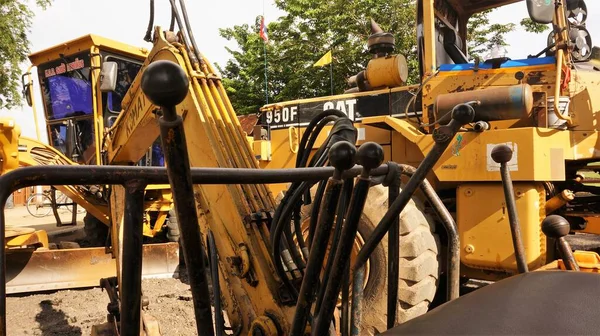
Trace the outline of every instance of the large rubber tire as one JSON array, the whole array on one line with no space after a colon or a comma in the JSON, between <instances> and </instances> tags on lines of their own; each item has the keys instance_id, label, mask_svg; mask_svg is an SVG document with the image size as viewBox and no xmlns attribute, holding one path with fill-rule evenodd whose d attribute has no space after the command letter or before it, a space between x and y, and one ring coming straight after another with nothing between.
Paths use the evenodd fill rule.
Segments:
<instances>
[{"instance_id":1,"label":"large rubber tire","mask_svg":"<svg viewBox=\"0 0 600 336\"><path fill-rule=\"evenodd\" d=\"M178 242L180 237L180 233L178 225L177 215L174 209L171 209L168 214L168 218L166 219L167 223L167 231L166 236L169 242Z\"/></svg>"},{"instance_id":2,"label":"large rubber tire","mask_svg":"<svg viewBox=\"0 0 600 336\"><path fill-rule=\"evenodd\" d=\"M398 298L396 325L426 313L435 295L438 283L439 273L439 240L435 232L435 224L433 219L423 211L424 207L421 201L414 198L407 205L400 216L400 250ZM387 330L387 267L388 241L386 235L369 258L367 280L364 292L362 324L360 335L374 335ZM359 225L360 240L366 240L384 215L388 207L388 188L381 185L377 185L370 188L365 207ZM302 207L303 224L309 220L311 205Z\"/></svg>"},{"instance_id":3,"label":"large rubber tire","mask_svg":"<svg viewBox=\"0 0 600 336\"><path fill-rule=\"evenodd\" d=\"M86 243L90 245L90 247L100 247L105 246L109 232L109 227L89 213L84 216L84 225L85 239Z\"/></svg>"}]
</instances>

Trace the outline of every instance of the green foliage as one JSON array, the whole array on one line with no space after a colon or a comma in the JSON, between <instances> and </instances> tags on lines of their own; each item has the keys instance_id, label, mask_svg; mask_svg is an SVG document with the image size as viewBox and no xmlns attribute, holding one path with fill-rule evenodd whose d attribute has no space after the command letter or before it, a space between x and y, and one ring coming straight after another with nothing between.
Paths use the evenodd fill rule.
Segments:
<instances>
[{"instance_id":1,"label":"green foliage","mask_svg":"<svg viewBox=\"0 0 600 336\"><path fill-rule=\"evenodd\" d=\"M505 34L514 30L516 25L512 23L502 24L490 24L489 15L492 10L488 10L476 14L471 17L467 29L467 36L469 56L473 58L476 56L482 57L495 45L506 46L508 45L505 39Z\"/></svg>"},{"instance_id":2,"label":"green foliage","mask_svg":"<svg viewBox=\"0 0 600 336\"><path fill-rule=\"evenodd\" d=\"M333 53L333 94L339 94L348 88L346 80L364 69L371 56L367 51L366 42L370 32L370 18L374 19L383 30L394 33L396 41L396 52L404 55L407 59L409 70L408 84L419 83L419 68L416 44L416 9L415 0L393 0L389 1L361 0L346 1L342 0L275 0L276 6L285 12L284 16L270 22L268 26L269 42L266 46L269 103L296 99L331 95L330 66L312 67L330 49ZM260 17L257 17L254 26L240 25L220 30L221 36L237 44L237 50L228 50L233 57L222 67L217 66L224 78L224 82L237 113L241 114L256 113L265 102L264 43L259 36ZM506 45L505 34L516 29L516 24L490 24L489 15L491 10L476 15L469 21L467 33L469 41L468 47L471 56L484 54L495 44ZM532 23L526 22L528 29L541 29Z\"/></svg>"},{"instance_id":3,"label":"green foliage","mask_svg":"<svg viewBox=\"0 0 600 336\"><path fill-rule=\"evenodd\" d=\"M20 66L27 58L30 46L27 35L31 26L33 14L31 7L30 1L24 0L0 0L0 63L3 67L0 70L0 109L5 108L12 108L21 105L20 87L21 71ZM52 0L35 0L35 4L44 9L51 4Z\"/></svg>"},{"instance_id":4,"label":"green foliage","mask_svg":"<svg viewBox=\"0 0 600 336\"><path fill-rule=\"evenodd\" d=\"M546 31L550 28L549 25L546 25L533 22L530 18L525 18L521 20L520 25L526 30L524 31L535 33L541 33Z\"/></svg>"}]
</instances>

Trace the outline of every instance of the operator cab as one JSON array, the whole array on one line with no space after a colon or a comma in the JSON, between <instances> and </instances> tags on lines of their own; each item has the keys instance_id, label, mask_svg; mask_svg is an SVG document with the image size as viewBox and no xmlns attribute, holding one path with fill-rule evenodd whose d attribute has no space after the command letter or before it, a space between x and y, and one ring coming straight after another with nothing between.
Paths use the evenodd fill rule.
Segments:
<instances>
[{"instance_id":1,"label":"operator cab","mask_svg":"<svg viewBox=\"0 0 600 336\"><path fill-rule=\"evenodd\" d=\"M72 161L82 164L99 164L101 146L104 130L111 127L121 111L121 103L133 80L141 68L147 51L93 35L87 35L30 55L32 66L37 66L37 72L42 94L42 100L50 145L61 152ZM104 63L112 63L116 69L114 89L106 92L100 91L101 75L100 69ZM32 101L31 92L25 91L28 103ZM96 114L98 118L97 125L93 122Z\"/></svg>"},{"instance_id":2,"label":"operator cab","mask_svg":"<svg viewBox=\"0 0 600 336\"><path fill-rule=\"evenodd\" d=\"M484 69L519 67L531 65L537 65L552 64L556 62L553 50L554 45L553 36L554 32L550 31L548 38L547 48L536 54L530 55L527 59L513 60L503 55L497 55L493 52L485 56L486 60L479 65L479 60L474 60L468 52L467 25L478 13L523 1L519 0L492 0L488 1L468 0L434 0L435 57L436 67L443 71L469 70L477 68ZM570 24L569 37L575 46L573 54L574 60L582 62L587 60L591 57L592 49L592 41L589 33L585 28L585 22L587 18L587 9L584 1L566 1L567 11L567 19ZM547 1L548 6L540 5L534 0L522 4L523 16L527 15L525 9L529 9L529 15L532 20L540 24L552 24L554 9L553 2ZM418 37L421 42L424 38L423 15L424 8L423 1L420 0L418 10ZM419 42L419 54L423 54L423 44ZM421 68L422 76L425 70Z\"/></svg>"}]
</instances>

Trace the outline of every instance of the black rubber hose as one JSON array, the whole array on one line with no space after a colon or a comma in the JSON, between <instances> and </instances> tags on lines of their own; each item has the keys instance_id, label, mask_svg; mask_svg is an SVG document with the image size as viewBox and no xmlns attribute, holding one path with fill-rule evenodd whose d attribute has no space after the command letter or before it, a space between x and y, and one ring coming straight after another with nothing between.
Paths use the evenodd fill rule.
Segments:
<instances>
[{"instance_id":1,"label":"black rubber hose","mask_svg":"<svg viewBox=\"0 0 600 336\"><path fill-rule=\"evenodd\" d=\"M148 25L145 37L144 36L144 41L148 42L152 42L152 31L154 23L154 8L155 10L154 0L150 0L150 16Z\"/></svg>"},{"instance_id":2,"label":"black rubber hose","mask_svg":"<svg viewBox=\"0 0 600 336\"><path fill-rule=\"evenodd\" d=\"M351 200L354 183L354 179L345 179L341 194L341 199L337 211L337 216L333 235L333 239L330 251L336 251L340 238L346 212ZM333 257L332 253L330 253L323 275L323 281L320 287L315 307L315 315L319 313L320 308L327 284L329 280L334 258Z\"/></svg>"},{"instance_id":3,"label":"black rubber hose","mask_svg":"<svg viewBox=\"0 0 600 336\"><path fill-rule=\"evenodd\" d=\"M343 184L340 180L332 178L328 181L325 196L324 194L323 212L319 219L319 224L315 233L315 245L309 256L308 265L306 270L306 274L303 279L291 329L290 335L295 336L304 335L308 315L310 314L311 307L315 299L315 293L314 289L318 287L319 275L327 251L327 247L331 229L335 218L335 210L338 206L339 198Z\"/></svg>"},{"instance_id":4,"label":"black rubber hose","mask_svg":"<svg viewBox=\"0 0 600 336\"><path fill-rule=\"evenodd\" d=\"M298 154L296 160L296 167L303 167L307 162L301 163L301 162L304 155L304 151L306 147L308 139L311 134L313 129L317 124L320 120L330 115L335 115L339 117L347 117L344 113L339 110L334 109L330 109L324 111L311 120L310 124L306 128L300 143L299 148Z\"/></svg>"},{"instance_id":5,"label":"black rubber hose","mask_svg":"<svg viewBox=\"0 0 600 336\"><path fill-rule=\"evenodd\" d=\"M311 133L309 139L304 145L302 153L302 157L300 162L300 166L295 167L297 168L305 166L308 159L310 155L311 150L315 143L322 130L325 126L333 121L337 120L339 117L335 115L328 115L321 119L317 124L315 128ZM327 145L329 136L324 143L325 147ZM300 155L300 151L298 154Z\"/></svg>"},{"instance_id":6,"label":"black rubber hose","mask_svg":"<svg viewBox=\"0 0 600 336\"><path fill-rule=\"evenodd\" d=\"M174 16L181 34L182 34L183 38L183 42L189 49L190 42L188 41L188 37L185 31L183 22L178 12L176 5L175 0L169 0L171 5L172 13ZM198 61L196 55L193 53L189 55L191 61L194 63Z\"/></svg>"},{"instance_id":7,"label":"black rubber hose","mask_svg":"<svg viewBox=\"0 0 600 336\"><path fill-rule=\"evenodd\" d=\"M297 240L301 250L303 256L305 260L308 260L308 252L305 240L304 239L302 232L301 219L301 206L297 206L294 211L293 213L293 217L294 229L296 234Z\"/></svg>"},{"instance_id":8,"label":"black rubber hose","mask_svg":"<svg viewBox=\"0 0 600 336\"><path fill-rule=\"evenodd\" d=\"M171 10L171 19L169 27L169 31L173 32L175 27L175 12L173 8Z\"/></svg>"},{"instance_id":9,"label":"black rubber hose","mask_svg":"<svg viewBox=\"0 0 600 336\"><path fill-rule=\"evenodd\" d=\"M318 217L321 201L323 197L326 185L326 181L323 180L319 182L315 196L312 202L312 205L310 217L309 230L307 238L309 251L312 245L312 241L314 236L315 229L317 225L318 221Z\"/></svg>"},{"instance_id":10,"label":"black rubber hose","mask_svg":"<svg viewBox=\"0 0 600 336\"><path fill-rule=\"evenodd\" d=\"M292 208L288 216L284 220L284 236L287 242L288 251L289 251L292 259L301 275L304 274L303 270L306 266L301 254L301 253L293 240L293 234L291 230L291 224L293 220L293 215L295 208Z\"/></svg>"},{"instance_id":11,"label":"black rubber hose","mask_svg":"<svg viewBox=\"0 0 600 336\"><path fill-rule=\"evenodd\" d=\"M215 325L216 335L224 335L224 331L225 327L222 312L222 308L220 290L219 276L218 269L218 257L217 252L216 245L212 231L208 231L207 243L209 255L209 262L213 292L215 315Z\"/></svg>"},{"instance_id":12,"label":"black rubber hose","mask_svg":"<svg viewBox=\"0 0 600 336\"><path fill-rule=\"evenodd\" d=\"M183 18L185 22L185 26L188 34L191 41L192 46L194 50L193 51L198 61L202 64L203 60L199 51L199 49L196 43L189 21L185 4L185 0L179 0L183 16Z\"/></svg>"},{"instance_id":13,"label":"black rubber hose","mask_svg":"<svg viewBox=\"0 0 600 336\"><path fill-rule=\"evenodd\" d=\"M302 182L299 187L295 188L292 192L288 191L285 196L291 196L285 200L285 203L283 199L277 210L274 215L273 220L274 225L272 226L271 243L273 246L273 250L276 251L275 246L276 241L281 238L280 234L284 231L282 226L285 222L289 223L291 216L292 212L296 207L301 197L305 190L309 189L313 184L308 182ZM316 166L322 166L327 159L327 157L323 157L317 162Z\"/></svg>"}]
</instances>

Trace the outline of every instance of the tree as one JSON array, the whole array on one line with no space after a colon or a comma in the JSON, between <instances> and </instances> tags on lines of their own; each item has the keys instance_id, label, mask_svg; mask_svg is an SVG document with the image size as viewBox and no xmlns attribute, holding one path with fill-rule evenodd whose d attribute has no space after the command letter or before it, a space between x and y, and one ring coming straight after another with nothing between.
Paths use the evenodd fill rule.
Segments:
<instances>
[{"instance_id":1,"label":"tree","mask_svg":"<svg viewBox=\"0 0 600 336\"><path fill-rule=\"evenodd\" d=\"M32 21L33 14L28 0L1 0L0 5L0 64L2 64L2 69L0 69L0 109L20 106L22 102L20 92L21 63L25 61L30 50L30 45L27 37ZM51 4L52 0L35 0L35 4L44 9Z\"/></svg>"},{"instance_id":2,"label":"tree","mask_svg":"<svg viewBox=\"0 0 600 336\"><path fill-rule=\"evenodd\" d=\"M278 102L296 99L331 95L329 67L312 67L314 63L330 49L333 54L333 85L335 94L342 93L347 87L347 78L363 70L371 56L367 51L366 42L370 32L370 21L372 17L385 31L393 32L396 40L396 52L405 55L410 70L408 84L418 83L419 77L416 41L416 8L414 0L393 0L389 1L363 0L350 1L338 0L275 0L276 6L287 14L268 24L270 41L266 46L269 102ZM230 41L235 41L239 50L228 49L232 56L223 68L217 66L224 78L224 82L236 111L241 114L256 113L265 102L264 45L258 34L261 17L257 17L255 25L240 25L220 30L221 36ZM490 10L474 16L469 22L467 34L471 56L479 55L495 43L506 45L504 35L516 28L516 24L490 24L489 17ZM532 23L527 27L541 29Z\"/></svg>"}]
</instances>

